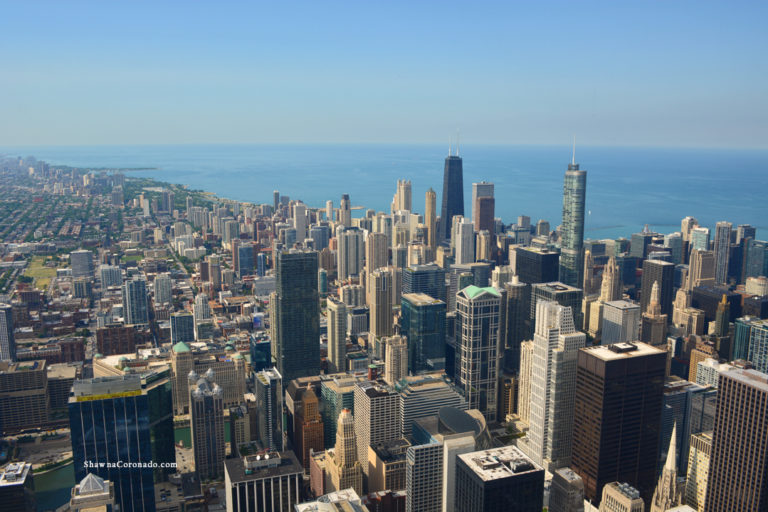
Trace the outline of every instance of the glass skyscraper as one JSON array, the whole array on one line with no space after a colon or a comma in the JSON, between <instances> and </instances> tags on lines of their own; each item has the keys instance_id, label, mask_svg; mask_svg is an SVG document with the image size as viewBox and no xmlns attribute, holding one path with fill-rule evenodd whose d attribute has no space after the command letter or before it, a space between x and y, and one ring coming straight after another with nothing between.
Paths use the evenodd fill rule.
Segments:
<instances>
[{"instance_id":1,"label":"glass skyscraper","mask_svg":"<svg viewBox=\"0 0 768 512\"><path fill-rule=\"evenodd\" d=\"M452 220L455 215L464 215L463 178L463 164L462 160L458 155L458 149L456 155L448 155L445 160L441 216L441 228L445 239L451 239L451 234Z\"/></svg>"},{"instance_id":2,"label":"glass skyscraper","mask_svg":"<svg viewBox=\"0 0 768 512\"><path fill-rule=\"evenodd\" d=\"M446 343L445 328L446 303L423 293L415 293L413 294L403 294L401 304L401 334L407 337L408 342L408 370L413 373L426 370L430 370L444 367Z\"/></svg>"},{"instance_id":3,"label":"glass skyscraper","mask_svg":"<svg viewBox=\"0 0 768 512\"><path fill-rule=\"evenodd\" d=\"M69 412L75 479L80 482L89 472L115 483L115 497L123 512L155 511L154 483L165 479L167 474L175 472L175 468L152 467L151 463L161 464L175 463L171 384L169 380L169 369L142 375L126 375L118 377L104 377L75 381L69 401ZM128 465L148 464L146 467L124 467Z\"/></svg>"},{"instance_id":4,"label":"glass skyscraper","mask_svg":"<svg viewBox=\"0 0 768 512\"><path fill-rule=\"evenodd\" d=\"M146 282L144 279L135 278L124 283L122 288L125 323L126 325L141 324L149 324L148 304Z\"/></svg>"},{"instance_id":5,"label":"glass skyscraper","mask_svg":"<svg viewBox=\"0 0 768 512\"><path fill-rule=\"evenodd\" d=\"M582 266L581 262L583 245L586 183L586 171L580 170L574 159L566 172L564 182L562 224L561 232L560 281L568 285L578 287L582 286Z\"/></svg>"},{"instance_id":6,"label":"glass skyscraper","mask_svg":"<svg viewBox=\"0 0 768 512\"><path fill-rule=\"evenodd\" d=\"M286 383L296 378L312 376L320 374L320 352L318 278L318 252L294 250L280 252L276 258L276 289L274 309L275 317L272 321L274 326L274 354L278 370Z\"/></svg>"}]
</instances>

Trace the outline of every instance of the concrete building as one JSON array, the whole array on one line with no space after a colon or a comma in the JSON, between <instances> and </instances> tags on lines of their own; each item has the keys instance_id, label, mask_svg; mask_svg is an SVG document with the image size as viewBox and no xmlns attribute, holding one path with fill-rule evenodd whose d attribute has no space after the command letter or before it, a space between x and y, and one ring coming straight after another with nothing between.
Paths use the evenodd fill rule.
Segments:
<instances>
[{"instance_id":1,"label":"concrete building","mask_svg":"<svg viewBox=\"0 0 768 512\"><path fill-rule=\"evenodd\" d=\"M407 339L399 335L383 338L382 343L385 347L385 364L384 381L393 386L405 378L408 374L408 346Z\"/></svg>"},{"instance_id":2,"label":"concrete building","mask_svg":"<svg viewBox=\"0 0 768 512\"><path fill-rule=\"evenodd\" d=\"M34 494L34 485L32 468L32 464L21 462L14 462L6 466L0 473L0 501L4 512L26 512L36 510L36 502Z\"/></svg>"},{"instance_id":3,"label":"concrete building","mask_svg":"<svg viewBox=\"0 0 768 512\"><path fill-rule=\"evenodd\" d=\"M712 444L712 431L690 435L690 447L688 457L688 470L686 474L686 484L684 494L685 503L700 512L705 512L705 508Z\"/></svg>"},{"instance_id":4,"label":"concrete building","mask_svg":"<svg viewBox=\"0 0 768 512\"><path fill-rule=\"evenodd\" d=\"M443 454L443 446L438 443L428 444L408 447L406 453L406 512L441 512L442 508Z\"/></svg>"},{"instance_id":5,"label":"concrete building","mask_svg":"<svg viewBox=\"0 0 768 512\"><path fill-rule=\"evenodd\" d=\"M188 377L190 388L190 431L195 462L195 470L200 481L217 480L223 475L223 463L225 455L223 390L214 382L215 378L213 370L209 369L202 378L192 371Z\"/></svg>"},{"instance_id":6,"label":"concrete building","mask_svg":"<svg viewBox=\"0 0 768 512\"><path fill-rule=\"evenodd\" d=\"M302 466L291 451L287 452L270 452L263 455L255 455L225 460L225 478L226 510L233 512L294 512L294 506L301 502L301 490L304 472Z\"/></svg>"},{"instance_id":7,"label":"concrete building","mask_svg":"<svg viewBox=\"0 0 768 512\"><path fill-rule=\"evenodd\" d=\"M255 391L257 406L258 441L265 450L280 451L284 450L283 407L283 399L284 379L275 367L255 374Z\"/></svg>"},{"instance_id":8,"label":"concrete building","mask_svg":"<svg viewBox=\"0 0 768 512\"><path fill-rule=\"evenodd\" d=\"M599 512L645 512L645 505L639 491L627 483L612 482L604 485L600 503Z\"/></svg>"},{"instance_id":9,"label":"concrete building","mask_svg":"<svg viewBox=\"0 0 768 512\"><path fill-rule=\"evenodd\" d=\"M368 447L377 443L390 441L401 437L401 423L399 405L399 394L378 382L366 381L357 384L354 391L354 417L355 437L357 445L357 455L365 475L366 481L369 473Z\"/></svg>"},{"instance_id":10,"label":"concrete building","mask_svg":"<svg viewBox=\"0 0 768 512\"><path fill-rule=\"evenodd\" d=\"M77 250L70 253L70 262L72 269L72 278L93 278L94 274L93 253L88 250Z\"/></svg>"},{"instance_id":11,"label":"concrete building","mask_svg":"<svg viewBox=\"0 0 768 512\"><path fill-rule=\"evenodd\" d=\"M582 478L570 468L566 467L556 470L553 474L550 490L548 512L584 512L584 488Z\"/></svg>"},{"instance_id":12,"label":"concrete building","mask_svg":"<svg viewBox=\"0 0 768 512\"><path fill-rule=\"evenodd\" d=\"M89 472L71 491L71 498L69 504L69 510L73 512L82 512L103 511L108 512L117 511L117 504L115 494L114 483L103 479Z\"/></svg>"},{"instance_id":13,"label":"concrete building","mask_svg":"<svg viewBox=\"0 0 768 512\"><path fill-rule=\"evenodd\" d=\"M639 340L640 312L640 307L638 304L624 300L606 302L603 307L601 344L606 345L617 343L621 343Z\"/></svg>"},{"instance_id":14,"label":"concrete building","mask_svg":"<svg viewBox=\"0 0 768 512\"><path fill-rule=\"evenodd\" d=\"M346 371L347 318L347 306L342 302L330 296L327 301L327 309L328 354L329 370L330 373L334 373Z\"/></svg>"},{"instance_id":15,"label":"concrete building","mask_svg":"<svg viewBox=\"0 0 768 512\"><path fill-rule=\"evenodd\" d=\"M47 365L45 360L32 360L15 363L0 361L0 431L7 435L29 428L41 427L47 423L49 403L48 390Z\"/></svg>"}]
</instances>

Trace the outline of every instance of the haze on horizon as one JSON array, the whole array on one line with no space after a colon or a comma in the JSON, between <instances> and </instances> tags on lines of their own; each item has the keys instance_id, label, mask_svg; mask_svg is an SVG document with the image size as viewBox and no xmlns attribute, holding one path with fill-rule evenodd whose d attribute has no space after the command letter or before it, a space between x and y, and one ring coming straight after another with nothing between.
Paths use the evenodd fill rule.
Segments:
<instances>
[{"instance_id":1,"label":"haze on horizon","mask_svg":"<svg viewBox=\"0 0 768 512\"><path fill-rule=\"evenodd\" d=\"M561 144L575 133L585 145L768 148L768 69L766 65L768 4L764 2L432 2L294 2L253 4L242 2L4 2L0 29L2 76L0 83L0 146L45 145L233 143L439 143L460 128L464 142L499 144Z\"/></svg>"}]
</instances>

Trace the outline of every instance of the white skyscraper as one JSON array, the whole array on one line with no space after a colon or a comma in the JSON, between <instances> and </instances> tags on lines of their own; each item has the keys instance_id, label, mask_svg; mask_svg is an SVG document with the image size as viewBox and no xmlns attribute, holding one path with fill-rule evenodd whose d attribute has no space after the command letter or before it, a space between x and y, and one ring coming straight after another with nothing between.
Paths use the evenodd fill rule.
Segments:
<instances>
[{"instance_id":1,"label":"white skyscraper","mask_svg":"<svg viewBox=\"0 0 768 512\"><path fill-rule=\"evenodd\" d=\"M578 350L584 347L586 342L586 334L575 330L571 308L548 301L539 301L536 307L536 325L533 342L534 348L531 377L530 426L526 448L529 456L537 463L551 471L570 465L573 430L573 413L575 392Z\"/></svg>"},{"instance_id":2,"label":"white skyscraper","mask_svg":"<svg viewBox=\"0 0 768 512\"><path fill-rule=\"evenodd\" d=\"M296 230L296 240L300 242L304 241L307 236L308 219L306 205L302 203L297 203L292 206L293 226Z\"/></svg>"},{"instance_id":3,"label":"white skyscraper","mask_svg":"<svg viewBox=\"0 0 768 512\"><path fill-rule=\"evenodd\" d=\"M601 344L605 345L624 342L639 341L640 308L639 304L624 300L606 302L603 306L603 310L602 333Z\"/></svg>"},{"instance_id":4,"label":"white skyscraper","mask_svg":"<svg viewBox=\"0 0 768 512\"><path fill-rule=\"evenodd\" d=\"M474 225L470 220L462 217L455 224L455 232L452 238L455 245L455 263L460 264L471 263L475 261L475 244Z\"/></svg>"},{"instance_id":5,"label":"white skyscraper","mask_svg":"<svg viewBox=\"0 0 768 512\"><path fill-rule=\"evenodd\" d=\"M333 298L329 297L327 301L327 319L328 341L328 351L329 369L330 373L342 372L346 371L346 352L347 330L347 309L344 303Z\"/></svg>"},{"instance_id":6,"label":"white skyscraper","mask_svg":"<svg viewBox=\"0 0 768 512\"><path fill-rule=\"evenodd\" d=\"M337 232L338 244L338 263L337 267L338 279L342 281L354 276L359 276L363 270L364 244L363 232L358 228L338 228Z\"/></svg>"},{"instance_id":7,"label":"white skyscraper","mask_svg":"<svg viewBox=\"0 0 768 512\"><path fill-rule=\"evenodd\" d=\"M153 284L154 290L154 298L155 304L172 303L172 279L170 273L161 273L156 276Z\"/></svg>"}]
</instances>

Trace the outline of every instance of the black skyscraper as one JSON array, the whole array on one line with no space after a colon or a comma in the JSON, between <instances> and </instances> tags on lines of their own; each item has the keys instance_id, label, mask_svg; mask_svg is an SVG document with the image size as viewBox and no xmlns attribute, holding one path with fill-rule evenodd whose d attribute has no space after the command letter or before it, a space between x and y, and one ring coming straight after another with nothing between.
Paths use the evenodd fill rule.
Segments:
<instances>
[{"instance_id":1,"label":"black skyscraper","mask_svg":"<svg viewBox=\"0 0 768 512\"><path fill-rule=\"evenodd\" d=\"M451 233L452 220L455 215L464 215L463 180L463 167L462 160L458 155L458 149L457 154L447 156L445 160L442 201L441 220L443 232L445 239L450 239Z\"/></svg>"}]
</instances>

